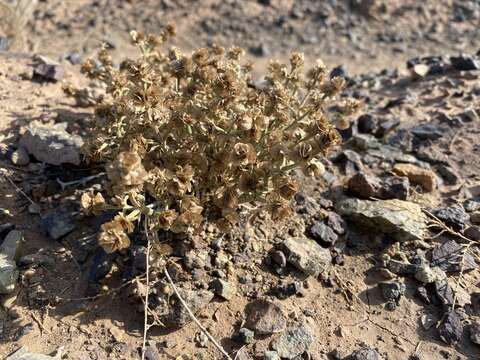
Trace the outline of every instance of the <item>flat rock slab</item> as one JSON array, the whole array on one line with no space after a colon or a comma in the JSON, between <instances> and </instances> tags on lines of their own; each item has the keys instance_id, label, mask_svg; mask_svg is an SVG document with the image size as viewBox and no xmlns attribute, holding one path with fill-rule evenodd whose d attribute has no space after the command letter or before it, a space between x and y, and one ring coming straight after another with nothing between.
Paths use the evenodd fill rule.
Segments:
<instances>
[{"instance_id":1,"label":"flat rock slab","mask_svg":"<svg viewBox=\"0 0 480 360\"><path fill-rule=\"evenodd\" d=\"M76 165L80 165L80 149L84 143L80 136L71 134L66 131L67 123L50 124L46 125L35 121L28 125L25 132L20 140L20 145L22 146L39 161L54 165L60 165L66 163L70 163Z\"/></svg>"},{"instance_id":2,"label":"flat rock slab","mask_svg":"<svg viewBox=\"0 0 480 360\"><path fill-rule=\"evenodd\" d=\"M283 246L285 253L287 256L287 261L301 271L309 275L316 276L326 270L332 261L332 258L329 250L322 247L316 242L305 237L297 237L295 238L289 238L283 242Z\"/></svg>"},{"instance_id":3,"label":"flat rock slab","mask_svg":"<svg viewBox=\"0 0 480 360\"><path fill-rule=\"evenodd\" d=\"M349 218L359 225L370 228L379 233L383 233L392 236L393 239L398 241L417 240L423 239L427 228L427 218L419 205L411 202L396 199L375 201L363 200L350 198L342 201L337 206L337 211L341 214Z\"/></svg>"},{"instance_id":4,"label":"flat rock slab","mask_svg":"<svg viewBox=\"0 0 480 360\"><path fill-rule=\"evenodd\" d=\"M19 274L15 261L4 254L0 254L0 294L9 294L14 290Z\"/></svg>"}]
</instances>

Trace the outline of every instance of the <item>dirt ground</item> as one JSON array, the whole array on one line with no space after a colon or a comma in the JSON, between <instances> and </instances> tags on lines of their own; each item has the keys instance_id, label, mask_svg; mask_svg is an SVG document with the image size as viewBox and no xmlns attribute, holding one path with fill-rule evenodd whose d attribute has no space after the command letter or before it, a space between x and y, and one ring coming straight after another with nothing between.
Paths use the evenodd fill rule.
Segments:
<instances>
[{"instance_id":1,"label":"dirt ground","mask_svg":"<svg viewBox=\"0 0 480 360\"><path fill-rule=\"evenodd\" d=\"M0 215L0 224L8 222L26 234L22 254L48 254L53 263L36 267L21 266L19 282L13 294L3 296L0 311L0 357L4 358L22 345L34 353L53 354L60 349L65 360L138 359L143 333L143 314L127 287L115 290L122 282L123 259L117 258L110 272L97 285L109 294L91 298L88 275L94 259L95 236L99 225L78 215L78 192L74 186L62 191L55 179L70 182L90 172L82 166L52 167L34 161L25 167L13 165L6 154L17 144L24 126L37 119L45 123L68 122L68 132L81 134L93 115L93 107L79 107L62 91L62 82L87 85L77 66L64 59L75 52L84 59L96 52L102 41L110 43L115 59L133 55L133 49L128 42L128 30L135 29L153 31L168 21L176 21L178 29L178 46L187 49L214 43L245 47L256 64L256 72L260 74L271 57L284 59L290 51L301 50L311 61L319 56L330 66L344 65L349 76L358 75L358 79L348 91L356 94L365 104L362 111L383 118L395 117L401 121L397 131L427 122L437 123L442 116L451 119L468 109L480 109L480 85L478 72L433 75L414 81L404 66L408 59L422 55L475 54L480 48L480 3L476 1L372 1L375 6L352 6L353 1L273 0L269 1L163 0L128 1L116 0L38 0L26 26L20 30L27 35L18 48L0 51L0 207L11 213ZM238 251L233 279L239 290L233 301L216 298L198 315L202 323L230 354L239 354L238 359L262 359L272 337L256 338L254 343L245 346L231 339L241 326L245 307L253 299L263 297L281 304L290 322L304 322L314 329L315 340L309 351L310 359L323 359L337 349L340 360L362 346L374 347L384 359L480 359L480 348L465 336L454 347L439 340L435 327L425 330L419 321L422 315L443 316L438 306L424 304L416 295L418 281L406 278L406 293L394 311L388 311L376 283L386 280L375 269L382 247L379 235L359 232L357 246L345 250L343 265L335 265L319 279L306 278L293 270L279 276L263 262L282 234L303 233L311 220L299 213L285 224L275 224L264 218L255 223L253 242L242 235L228 239L225 248L231 260ZM455 185L442 184L433 192L424 194L414 186L409 199L430 208L461 203L476 193L480 182L479 145L480 123L478 119L457 127L449 122L442 137L428 144L427 150L445 158L461 180ZM210 344L199 346L199 330L193 322L180 329L152 328L148 337L159 353L150 359L222 359L217 350ZM77 227L59 242L48 237L42 224L42 216L59 209L67 209L76 214ZM46 55L61 62L66 71L64 81L55 83L35 81L31 76L34 53ZM316 199L332 196L330 189L343 188L348 178L334 166L332 157L329 163L335 180L308 181L303 185L305 197ZM480 273L478 268L454 278L471 295L467 312L469 322L479 321L480 313L479 293ZM268 292L274 285L299 281L304 289L300 295L281 300ZM369 169L378 174L385 169L376 162ZM39 206L39 212L29 210L30 198ZM247 273L254 279L243 284L238 279ZM431 244L439 239L424 239Z\"/></svg>"}]
</instances>

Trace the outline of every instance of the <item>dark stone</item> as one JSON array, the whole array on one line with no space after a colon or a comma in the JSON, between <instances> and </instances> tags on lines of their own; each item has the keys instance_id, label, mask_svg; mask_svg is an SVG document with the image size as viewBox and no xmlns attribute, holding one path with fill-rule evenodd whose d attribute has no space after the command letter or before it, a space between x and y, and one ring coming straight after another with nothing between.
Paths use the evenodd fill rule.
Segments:
<instances>
[{"instance_id":1,"label":"dark stone","mask_svg":"<svg viewBox=\"0 0 480 360\"><path fill-rule=\"evenodd\" d=\"M362 133L374 133L377 127L377 121L373 115L369 114L362 114L357 120L357 127L359 132Z\"/></svg>"},{"instance_id":2,"label":"dark stone","mask_svg":"<svg viewBox=\"0 0 480 360\"><path fill-rule=\"evenodd\" d=\"M115 257L115 254L107 254L102 248L98 248L93 258L92 264L89 270L88 281L95 283L106 276L110 271L113 265L113 261Z\"/></svg>"},{"instance_id":3,"label":"dark stone","mask_svg":"<svg viewBox=\"0 0 480 360\"><path fill-rule=\"evenodd\" d=\"M2 238L8 234L9 232L15 228L15 225L14 225L10 223L2 223L4 224L0 224L0 238Z\"/></svg>"},{"instance_id":4,"label":"dark stone","mask_svg":"<svg viewBox=\"0 0 480 360\"><path fill-rule=\"evenodd\" d=\"M264 57L270 55L270 51L268 47L264 44L260 44L260 45L250 47L249 50L252 55L259 57Z\"/></svg>"},{"instance_id":5,"label":"dark stone","mask_svg":"<svg viewBox=\"0 0 480 360\"><path fill-rule=\"evenodd\" d=\"M278 250L277 250L273 252L271 256L273 261L279 266L282 268L286 267L287 261L287 259L285 255L282 251Z\"/></svg>"},{"instance_id":6,"label":"dark stone","mask_svg":"<svg viewBox=\"0 0 480 360\"><path fill-rule=\"evenodd\" d=\"M437 266L447 272L460 272L463 267L463 272L475 269L477 266L475 259L472 255L463 245L459 244L453 240L450 240L440 245L431 250L431 262L432 266Z\"/></svg>"},{"instance_id":7,"label":"dark stone","mask_svg":"<svg viewBox=\"0 0 480 360\"><path fill-rule=\"evenodd\" d=\"M438 167L438 172L444 181L447 185L453 185L457 184L460 180L460 178L456 172L451 167L443 165L442 165Z\"/></svg>"},{"instance_id":8,"label":"dark stone","mask_svg":"<svg viewBox=\"0 0 480 360\"><path fill-rule=\"evenodd\" d=\"M154 346L147 346L145 349L145 360L160 360L161 358L160 354L156 347Z\"/></svg>"},{"instance_id":9,"label":"dark stone","mask_svg":"<svg viewBox=\"0 0 480 360\"><path fill-rule=\"evenodd\" d=\"M246 315L246 321L245 326L250 329L254 330L255 333L261 335L268 335L282 332L286 329L287 319L280 306L272 302L265 300L257 300L248 304L245 309Z\"/></svg>"},{"instance_id":10,"label":"dark stone","mask_svg":"<svg viewBox=\"0 0 480 360\"><path fill-rule=\"evenodd\" d=\"M75 224L74 220L72 216L69 212L65 211L55 211L45 216L41 221L42 226L50 237L55 240L58 240L64 236L71 232L75 229Z\"/></svg>"},{"instance_id":11,"label":"dark stone","mask_svg":"<svg viewBox=\"0 0 480 360\"><path fill-rule=\"evenodd\" d=\"M385 136L394 129L400 124L400 119L396 118L393 118L382 121L378 121L378 128L375 134L378 137L383 137Z\"/></svg>"},{"instance_id":12,"label":"dark stone","mask_svg":"<svg viewBox=\"0 0 480 360\"><path fill-rule=\"evenodd\" d=\"M142 246L132 246L130 249L131 254L133 259L133 263L132 264L136 269L141 270L145 270L146 268L146 247Z\"/></svg>"},{"instance_id":13,"label":"dark stone","mask_svg":"<svg viewBox=\"0 0 480 360\"><path fill-rule=\"evenodd\" d=\"M393 273L397 275L408 276L413 276L418 270L419 266L415 264L412 264L391 259L387 263L387 269L391 271Z\"/></svg>"},{"instance_id":14,"label":"dark stone","mask_svg":"<svg viewBox=\"0 0 480 360\"><path fill-rule=\"evenodd\" d=\"M462 207L458 206L452 206L450 207L441 208L434 210L433 214L440 220L444 222L447 225L451 227L455 230L459 231L464 229L469 219L468 215Z\"/></svg>"},{"instance_id":15,"label":"dark stone","mask_svg":"<svg viewBox=\"0 0 480 360\"><path fill-rule=\"evenodd\" d=\"M68 60L72 65L76 65L81 64L83 60L82 61L82 57L79 53L75 52L72 52L66 56L66 60Z\"/></svg>"},{"instance_id":16,"label":"dark stone","mask_svg":"<svg viewBox=\"0 0 480 360\"><path fill-rule=\"evenodd\" d=\"M382 199L394 199L407 200L409 195L410 187L409 181L407 177L396 177L393 176L382 179L380 187L376 196Z\"/></svg>"},{"instance_id":17,"label":"dark stone","mask_svg":"<svg viewBox=\"0 0 480 360\"><path fill-rule=\"evenodd\" d=\"M322 222L316 221L310 229L309 231L310 237L319 243L323 246L328 247L334 244L338 239L338 235L328 226Z\"/></svg>"},{"instance_id":18,"label":"dark stone","mask_svg":"<svg viewBox=\"0 0 480 360\"><path fill-rule=\"evenodd\" d=\"M363 172L359 172L351 177L348 182L348 190L353 194L358 197L367 199L371 197L375 197L380 187L380 180L373 175L369 175Z\"/></svg>"},{"instance_id":19,"label":"dark stone","mask_svg":"<svg viewBox=\"0 0 480 360\"><path fill-rule=\"evenodd\" d=\"M461 339L463 332L463 326L462 321L460 317L456 311L452 310L447 313L444 317L444 319L441 324L438 328L438 332L441 339L446 343L450 345L456 344Z\"/></svg>"},{"instance_id":20,"label":"dark stone","mask_svg":"<svg viewBox=\"0 0 480 360\"><path fill-rule=\"evenodd\" d=\"M410 130L412 134L416 137L421 140L434 140L438 139L442 137L444 133L444 131L440 126L433 124L424 124L413 128Z\"/></svg>"},{"instance_id":21,"label":"dark stone","mask_svg":"<svg viewBox=\"0 0 480 360\"><path fill-rule=\"evenodd\" d=\"M329 212L327 218L327 225L334 230L337 234L342 235L346 233L347 229L347 224L340 215L334 212Z\"/></svg>"},{"instance_id":22,"label":"dark stone","mask_svg":"<svg viewBox=\"0 0 480 360\"><path fill-rule=\"evenodd\" d=\"M400 299L405 293L406 288L405 284L398 282L382 282L378 284L378 285L382 293L383 297L386 301L392 301L398 304L400 300Z\"/></svg>"},{"instance_id":23,"label":"dark stone","mask_svg":"<svg viewBox=\"0 0 480 360\"><path fill-rule=\"evenodd\" d=\"M422 286L420 286L417 288L416 295L426 304L430 304L431 302L431 300L427 290L426 287Z\"/></svg>"},{"instance_id":24,"label":"dark stone","mask_svg":"<svg viewBox=\"0 0 480 360\"><path fill-rule=\"evenodd\" d=\"M446 279L442 280L435 281L433 285L435 297L439 300L440 304L446 307L453 305L455 296L453 290Z\"/></svg>"},{"instance_id":25,"label":"dark stone","mask_svg":"<svg viewBox=\"0 0 480 360\"><path fill-rule=\"evenodd\" d=\"M302 287L301 283L297 282L293 282L291 283L287 283L281 284L276 286L271 289L271 293L279 299L283 300L288 298L289 297L294 296L298 294L302 294Z\"/></svg>"},{"instance_id":26,"label":"dark stone","mask_svg":"<svg viewBox=\"0 0 480 360\"><path fill-rule=\"evenodd\" d=\"M466 211L469 212L474 212L480 210L480 198L476 197L474 198L473 198L465 200L464 204L463 205Z\"/></svg>"},{"instance_id":27,"label":"dark stone","mask_svg":"<svg viewBox=\"0 0 480 360\"><path fill-rule=\"evenodd\" d=\"M468 238L474 241L480 241L480 226L475 225L469 227L464 231L464 235Z\"/></svg>"},{"instance_id":28,"label":"dark stone","mask_svg":"<svg viewBox=\"0 0 480 360\"><path fill-rule=\"evenodd\" d=\"M332 69L330 73L330 78L333 79L334 77L338 77L347 78L348 76L343 64Z\"/></svg>"},{"instance_id":29,"label":"dark stone","mask_svg":"<svg viewBox=\"0 0 480 360\"><path fill-rule=\"evenodd\" d=\"M470 340L475 344L480 345L480 324L474 324L470 326L469 330Z\"/></svg>"},{"instance_id":30,"label":"dark stone","mask_svg":"<svg viewBox=\"0 0 480 360\"><path fill-rule=\"evenodd\" d=\"M333 161L340 165L341 170L347 175L351 175L356 172L361 171L363 167L361 156L356 152L352 150L346 150L342 151Z\"/></svg>"},{"instance_id":31,"label":"dark stone","mask_svg":"<svg viewBox=\"0 0 480 360\"><path fill-rule=\"evenodd\" d=\"M240 343L245 344L249 344L253 342L254 340L254 332L251 330L247 328L241 328L238 333L237 335L237 339L238 339Z\"/></svg>"},{"instance_id":32,"label":"dark stone","mask_svg":"<svg viewBox=\"0 0 480 360\"><path fill-rule=\"evenodd\" d=\"M480 68L480 63L478 59L474 56L465 54L462 54L458 56L454 56L450 57L450 61L452 65L453 68L459 71L466 71L479 70Z\"/></svg>"}]
</instances>

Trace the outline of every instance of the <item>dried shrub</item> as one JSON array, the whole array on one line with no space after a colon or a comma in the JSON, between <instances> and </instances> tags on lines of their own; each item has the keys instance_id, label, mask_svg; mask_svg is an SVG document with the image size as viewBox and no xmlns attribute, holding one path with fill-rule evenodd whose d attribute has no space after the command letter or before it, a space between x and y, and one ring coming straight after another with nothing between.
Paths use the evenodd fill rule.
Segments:
<instances>
[{"instance_id":1,"label":"dried shrub","mask_svg":"<svg viewBox=\"0 0 480 360\"><path fill-rule=\"evenodd\" d=\"M346 117L355 111L358 104L350 99L342 102L336 99L346 84L343 78L329 78L326 67L321 61L305 73L303 54L293 53L289 65L271 61L263 83L257 84L252 80L250 63L242 62L243 50L236 48L226 50L220 47L201 48L186 55L175 48L163 53L159 47L175 33L172 25L164 27L159 36L146 36L137 32L130 34L142 53L138 60L126 60L116 68L106 49L101 51L97 60L88 60L82 71L106 85L107 97L96 107L96 120L85 149L89 161L105 163L109 186L106 198L93 194L85 194L81 200L85 209L98 212L102 209L118 210L119 214L110 222L103 225L99 243L109 252L130 246L127 234L134 230L132 223L146 216L153 228L167 230L177 233L193 233L206 221L215 222L221 231L228 231L244 212L267 210L274 219L284 219L291 212L291 201L299 187L291 172L299 167L306 176L317 176L325 169L318 159L341 140L336 128L346 126Z\"/></svg>"}]
</instances>

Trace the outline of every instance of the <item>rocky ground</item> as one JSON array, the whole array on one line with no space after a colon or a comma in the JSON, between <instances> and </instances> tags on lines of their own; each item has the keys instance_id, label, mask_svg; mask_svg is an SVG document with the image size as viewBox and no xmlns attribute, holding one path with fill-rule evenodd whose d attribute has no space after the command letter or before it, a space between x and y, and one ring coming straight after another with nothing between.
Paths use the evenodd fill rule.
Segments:
<instances>
[{"instance_id":1,"label":"rocky ground","mask_svg":"<svg viewBox=\"0 0 480 360\"><path fill-rule=\"evenodd\" d=\"M286 224L277 224L262 216L223 239L209 226L200 236L181 241L166 238L157 252L175 259L167 270L200 321L235 359L475 359L480 357L480 276L477 244L480 239L480 171L478 142L480 129L480 68L478 27L480 4L476 1L425 1L420 8L417 2L341 1L148 1L140 8L135 2L77 1L39 1L28 24L24 52L6 48L0 55L0 240L0 293L4 294L0 311L0 356L9 359L138 359L143 332L142 275L145 270L145 244L140 235L127 255L107 255L96 245L96 234L103 219L87 217L79 211L78 198L84 190L103 186L102 174L82 163L79 150L94 109L88 101L76 102L62 92L62 83L89 84L79 73L79 60L91 54L102 40L109 41L118 57L132 52L124 39L129 28L154 29L167 20L179 20L180 45L187 48L211 42L245 45L262 69L264 57L284 55L293 49L302 49L311 57L322 55L331 65L344 65L333 70L350 81L346 94L360 99L365 104L350 128L343 131L344 143L325 159L327 171L321 179L303 181L303 190L296 198L296 213ZM163 276L159 276L151 296L151 311L167 326L150 329L147 359L222 359L221 355L184 312ZM52 56L58 63L37 54Z\"/></svg>"}]
</instances>

